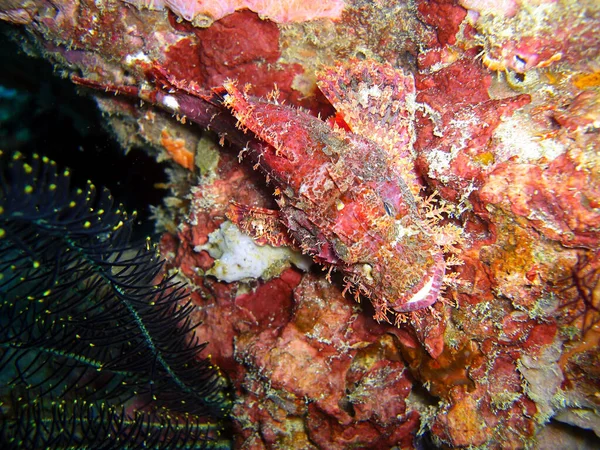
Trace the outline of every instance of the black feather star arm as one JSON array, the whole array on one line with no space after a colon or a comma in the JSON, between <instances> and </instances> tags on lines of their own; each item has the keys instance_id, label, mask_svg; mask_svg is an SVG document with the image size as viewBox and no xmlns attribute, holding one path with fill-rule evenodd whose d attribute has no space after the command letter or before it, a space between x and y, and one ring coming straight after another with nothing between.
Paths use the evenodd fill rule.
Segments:
<instances>
[{"instance_id":1,"label":"black feather star arm","mask_svg":"<svg viewBox=\"0 0 600 450\"><path fill-rule=\"evenodd\" d=\"M0 153L0 448L162 448L166 449L229 448L229 442L221 437L222 423L232 406L226 383L216 367L198 354L206 347L194 334L195 326L189 316L194 306L188 301L185 286L165 274L156 247L148 242L141 246L130 244L133 217L114 204L108 191L98 192L89 181L85 190L70 188L68 169L59 173L54 162L37 155L27 159L20 154L10 156Z\"/></svg>"}]
</instances>

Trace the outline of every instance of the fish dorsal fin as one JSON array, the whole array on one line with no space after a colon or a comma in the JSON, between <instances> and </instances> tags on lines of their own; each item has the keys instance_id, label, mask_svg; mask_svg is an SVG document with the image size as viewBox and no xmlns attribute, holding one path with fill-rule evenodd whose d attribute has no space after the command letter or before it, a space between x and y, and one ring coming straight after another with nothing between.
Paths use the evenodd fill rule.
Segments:
<instances>
[{"instance_id":1,"label":"fish dorsal fin","mask_svg":"<svg viewBox=\"0 0 600 450\"><path fill-rule=\"evenodd\" d=\"M414 125L415 99L415 86L412 74L406 73L401 69L371 60L351 60L325 69L318 73L318 87L332 104L352 131L370 139L385 150L393 158L412 158L412 148L415 135Z\"/></svg>"}]
</instances>

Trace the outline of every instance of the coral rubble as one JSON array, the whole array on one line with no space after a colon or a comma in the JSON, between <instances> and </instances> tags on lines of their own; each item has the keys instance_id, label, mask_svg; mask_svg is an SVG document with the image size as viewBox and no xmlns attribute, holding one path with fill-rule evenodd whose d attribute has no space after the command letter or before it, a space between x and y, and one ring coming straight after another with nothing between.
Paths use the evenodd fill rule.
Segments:
<instances>
[{"instance_id":1,"label":"coral rubble","mask_svg":"<svg viewBox=\"0 0 600 450\"><path fill-rule=\"evenodd\" d=\"M207 340L212 359L231 379L237 394L232 414L236 449L290 448L423 448L425 442L445 448L536 448L555 435L569 443L570 435L558 422L600 433L600 376L598 369L600 334L600 43L600 7L596 1L488 1L460 0L288 2L288 11L276 10L277 2L31 0L0 2L0 19L12 25L6 32L28 52L46 58L95 100L122 147L144 146L151 155L170 164L170 195L155 214L162 235L161 252L193 288L202 339ZM376 261L378 273L362 273L363 281L388 272L403 286L428 286L425 268L443 259L445 286L430 307L402 313L393 323L372 293L384 290L362 281L364 296L345 295L343 273L322 271L320 265L291 267L288 261L297 257L289 247L274 257L267 244L302 248L301 228L314 225L307 250L325 249L316 262L330 264L349 242L334 243L327 220L344 216L345 233L363 236L362 257L343 261ZM354 176L376 193L363 202L347 197L319 198L302 178L312 166L321 168L341 186ZM384 240L410 242L392 259L376 256ZM318 202L294 223L289 208L304 208L299 199ZM235 266L251 254L265 259L265 267ZM408 217L403 235L390 233L396 220ZM223 247L232 235L239 244L233 250ZM303 165L283 164L301 155ZM324 213L329 201L338 215Z\"/></svg>"}]
</instances>

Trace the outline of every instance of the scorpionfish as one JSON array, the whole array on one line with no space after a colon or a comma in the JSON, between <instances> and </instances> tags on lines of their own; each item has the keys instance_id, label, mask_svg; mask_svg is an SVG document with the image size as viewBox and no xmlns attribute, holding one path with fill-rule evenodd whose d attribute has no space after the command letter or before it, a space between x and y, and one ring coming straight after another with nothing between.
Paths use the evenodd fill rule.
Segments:
<instances>
[{"instance_id":1,"label":"scorpionfish","mask_svg":"<svg viewBox=\"0 0 600 450\"><path fill-rule=\"evenodd\" d=\"M231 110L244 132L249 130L259 138L261 145L243 149L241 155L249 157L275 187L276 200L280 209L279 218L295 242L318 263L343 272L346 288L369 297L374 306L376 320L388 320L388 312L396 316L431 306L439 297L446 268L442 248L436 242L434 234L419 205L420 184L414 170L412 147L413 139L415 90L413 76L391 66L370 62L355 61L350 64L336 66L319 73L318 86L339 113L334 122L328 123L303 110L278 103L275 95L265 99L250 96L233 81L224 83L223 104Z\"/></svg>"}]
</instances>

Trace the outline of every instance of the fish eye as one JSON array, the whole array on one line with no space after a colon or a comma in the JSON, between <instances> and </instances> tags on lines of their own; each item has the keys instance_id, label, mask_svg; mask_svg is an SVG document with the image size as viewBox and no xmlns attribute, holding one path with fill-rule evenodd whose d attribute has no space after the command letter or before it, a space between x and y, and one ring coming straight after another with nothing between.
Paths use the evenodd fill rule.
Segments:
<instances>
[{"instance_id":1,"label":"fish eye","mask_svg":"<svg viewBox=\"0 0 600 450\"><path fill-rule=\"evenodd\" d=\"M393 217L395 216L393 207L389 203L384 201L383 203L385 211L389 216Z\"/></svg>"}]
</instances>

